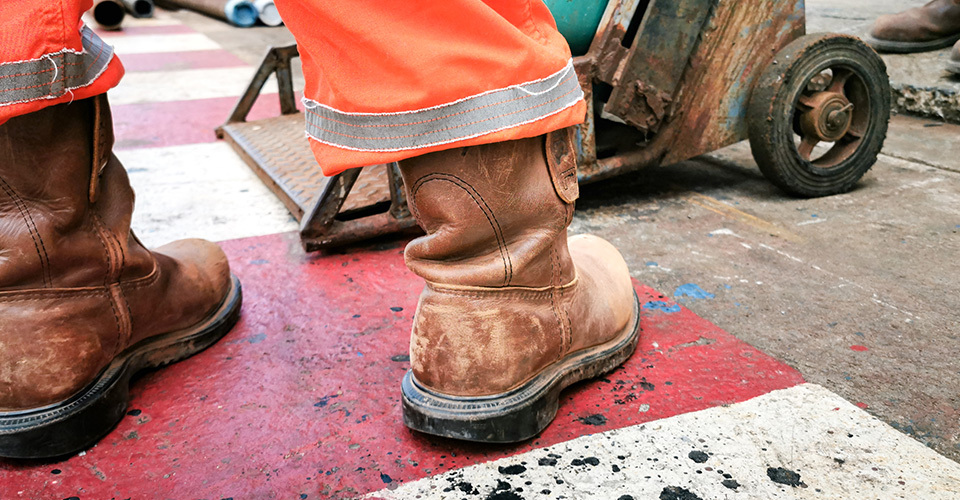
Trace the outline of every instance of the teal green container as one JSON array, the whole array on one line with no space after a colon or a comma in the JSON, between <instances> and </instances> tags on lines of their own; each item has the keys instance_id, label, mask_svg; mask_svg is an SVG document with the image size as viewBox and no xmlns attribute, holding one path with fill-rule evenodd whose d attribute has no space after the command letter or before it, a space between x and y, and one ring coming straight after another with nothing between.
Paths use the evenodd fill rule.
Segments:
<instances>
[{"instance_id":1,"label":"teal green container","mask_svg":"<svg viewBox=\"0 0 960 500\"><path fill-rule=\"evenodd\" d=\"M609 0L543 0L554 16L560 33L567 39L574 56L582 55L587 52L596 32Z\"/></svg>"}]
</instances>

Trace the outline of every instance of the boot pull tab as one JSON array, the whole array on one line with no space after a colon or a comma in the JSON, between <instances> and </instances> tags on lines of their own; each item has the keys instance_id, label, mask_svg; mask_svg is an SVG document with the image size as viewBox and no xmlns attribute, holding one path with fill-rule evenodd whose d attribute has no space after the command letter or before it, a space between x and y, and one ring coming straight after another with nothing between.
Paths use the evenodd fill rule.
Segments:
<instances>
[{"instance_id":1,"label":"boot pull tab","mask_svg":"<svg viewBox=\"0 0 960 500\"><path fill-rule=\"evenodd\" d=\"M575 127L566 128L548 133L545 142L545 154L553 183L558 196L568 204L573 203L579 196L579 189L577 177L577 159L575 145Z\"/></svg>"},{"instance_id":2,"label":"boot pull tab","mask_svg":"<svg viewBox=\"0 0 960 500\"><path fill-rule=\"evenodd\" d=\"M112 150L112 120L105 94L101 94L93 98L94 108L92 143L92 160L89 190L89 201L92 205L98 201L100 192L100 176L108 161Z\"/></svg>"}]
</instances>

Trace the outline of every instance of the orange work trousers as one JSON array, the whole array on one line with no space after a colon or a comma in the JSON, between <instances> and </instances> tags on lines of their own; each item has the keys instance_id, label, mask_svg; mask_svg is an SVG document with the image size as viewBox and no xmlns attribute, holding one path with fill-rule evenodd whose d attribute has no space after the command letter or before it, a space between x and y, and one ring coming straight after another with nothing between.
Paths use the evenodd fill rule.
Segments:
<instances>
[{"instance_id":1,"label":"orange work trousers","mask_svg":"<svg viewBox=\"0 0 960 500\"><path fill-rule=\"evenodd\" d=\"M552 15L541 0L350 0L275 0L282 17L297 40L306 84L304 92L306 131L318 162L328 176L352 167L390 162L439 150L535 136L582 122L586 109L566 41L557 30Z\"/></svg>"},{"instance_id":2,"label":"orange work trousers","mask_svg":"<svg viewBox=\"0 0 960 500\"><path fill-rule=\"evenodd\" d=\"M0 0L0 125L11 118L64 102L91 97L105 92L119 83L124 71L110 46L106 44L80 21L81 14L92 6L92 0Z\"/></svg>"},{"instance_id":3,"label":"orange work trousers","mask_svg":"<svg viewBox=\"0 0 960 500\"><path fill-rule=\"evenodd\" d=\"M320 166L330 176L348 168L390 162L438 150L535 136L582 122L586 109L566 41L558 32L550 12L540 0L408 0L401 2L377 0L277 0L279 10L298 43L306 82L304 103L307 135ZM124 69L110 47L79 21L81 14L92 6L92 0L0 0L0 122L47 106L98 95L117 85Z\"/></svg>"}]
</instances>

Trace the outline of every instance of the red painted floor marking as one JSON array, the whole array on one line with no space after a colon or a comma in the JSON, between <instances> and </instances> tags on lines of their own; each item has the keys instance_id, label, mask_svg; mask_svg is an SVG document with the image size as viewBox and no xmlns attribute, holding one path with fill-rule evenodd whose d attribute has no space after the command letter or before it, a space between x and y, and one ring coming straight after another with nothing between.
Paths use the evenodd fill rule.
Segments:
<instances>
[{"instance_id":1,"label":"red painted floor marking","mask_svg":"<svg viewBox=\"0 0 960 500\"><path fill-rule=\"evenodd\" d=\"M861 345L852 345L850 348L851 350L859 352L864 352L869 350L869 348L865 346Z\"/></svg>"},{"instance_id":2,"label":"red painted floor marking","mask_svg":"<svg viewBox=\"0 0 960 500\"><path fill-rule=\"evenodd\" d=\"M118 105L112 107L117 149L171 146L213 142L217 140L214 130L225 122L240 97L224 97L220 98ZM278 94L263 94L258 99L251 110L247 120L255 120L280 115ZM301 95L298 91L296 97L298 104Z\"/></svg>"},{"instance_id":3,"label":"red painted floor marking","mask_svg":"<svg viewBox=\"0 0 960 500\"><path fill-rule=\"evenodd\" d=\"M97 35L107 40L111 38L142 35L186 34L191 33L199 33L185 24L170 24L168 25L138 26L125 26L120 30L111 31L93 28Z\"/></svg>"},{"instance_id":4,"label":"red painted floor marking","mask_svg":"<svg viewBox=\"0 0 960 500\"><path fill-rule=\"evenodd\" d=\"M118 55L127 72L175 71L179 70L223 68L249 66L246 62L227 50L219 49L179 52L167 52L124 54ZM256 69L251 67L251 79Z\"/></svg>"},{"instance_id":5,"label":"red painted floor marking","mask_svg":"<svg viewBox=\"0 0 960 500\"><path fill-rule=\"evenodd\" d=\"M223 245L244 285L245 300L242 321L225 339L200 355L162 370L146 374L133 385L130 413L98 446L58 464L0 462L0 498L116 498L161 496L171 498L321 498L350 496L598 432L744 400L803 382L799 372L746 344L684 308L676 312L645 308L640 349L625 365L602 379L580 384L564 393L556 421L534 441L512 446L486 446L431 438L408 431L400 421L399 382L407 368L408 333L422 282L405 270L401 243L382 244L381 248L342 255L304 256L294 233L229 241ZM642 302L673 302L648 287L637 285Z\"/></svg>"}]
</instances>

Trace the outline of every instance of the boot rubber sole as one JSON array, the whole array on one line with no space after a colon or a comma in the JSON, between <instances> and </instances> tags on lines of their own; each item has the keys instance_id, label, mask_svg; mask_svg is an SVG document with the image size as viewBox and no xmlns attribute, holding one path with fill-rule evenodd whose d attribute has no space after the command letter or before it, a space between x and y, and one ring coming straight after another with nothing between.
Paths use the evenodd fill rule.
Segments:
<instances>
[{"instance_id":1,"label":"boot rubber sole","mask_svg":"<svg viewBox=\"0 0 960 500\"><path fill-rule=\"evenodd\" d=\"M640 331L640 302L634 292L634 320L614 339L606 343L572 353L550 365L523 385L508 392L488 396L464 397L441 394L422 386L409 370L402 380L403 419L406 426L417 431L432 435L468 441L490 443L512 443L527 440L537 435L550 424L557 412L560 392L574 383L601 375L614 369L628 359L636 349Z\"/></svg>"},{"instance_id":2,"label":"boot rubber sole","mask_svg":"<svg viewBox=\"0 0 960 500\"><path fill-rule=\"evenodd\" d=\"M928 41L916 42L911 42L886 40L875 38L869 35L864 36L863 40L870 46L879 52L888 53L916 53L937 50L950 47L960 40L960 33Z\"/></svg>"},{"instance_id":3,"label":"boot rubber sole","mask_svg":"<svg viewBox=\"0 0 960 500\"><path fill-rule=\"evenodd\" d=\"M0 412L0 457L20 459L47 459L63 457L87 449L112 430L123 417L129 401L129 386L131 377L141 370L165 366L189 357L209 347L226 334L238 320L242 299L242 290L238 279L233 275L231 288L218 308L204 320L189 328L148 338L124 350L84 389L67 400L40 408L10 412Z\"/></svg>"}]
</instances>

